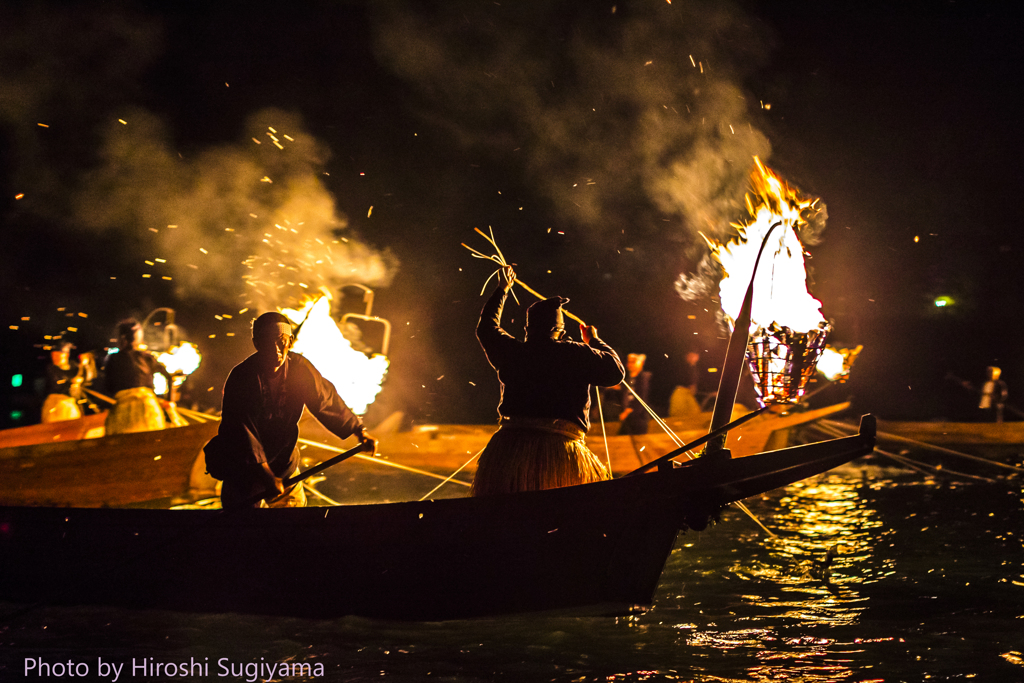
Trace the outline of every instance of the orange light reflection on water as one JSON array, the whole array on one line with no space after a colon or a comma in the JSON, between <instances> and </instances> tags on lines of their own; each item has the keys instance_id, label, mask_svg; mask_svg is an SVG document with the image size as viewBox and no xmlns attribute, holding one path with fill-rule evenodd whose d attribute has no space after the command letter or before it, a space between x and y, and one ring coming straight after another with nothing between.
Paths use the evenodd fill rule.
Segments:
<instances>
[{"instance_id":1,"label":"orange light reflection on water","mask_svg":"<svg viewBox=\"0 0 1024 683\"><path fill-rule=\"evenodd\" d=\"M876 579L877 561L871 563L879 539L886 534L875 510L868 507L860 497L862 482L853 477L828 475L788 486L783 495L764 506L758 515L778 536L770 537L750 530L738 552L731 556L726 578L749 583L749 588L740 588L738 599L753 616L747 617L748 628L719 631L712 622L699 627L691 623L676 625L689 647L726 651L734 649L754 650L758 664L747 669L748 681L794 680L808 682L848 680L858 673L845 664L858 647L845 654L836 650L839 640L819 637L781 638L779 624L799 628L839 627L856 625L867 604L867 598L859 594L857 588ZM827 549L834 545L839 551L826 566Z\"/></svg>"}]
</instances>

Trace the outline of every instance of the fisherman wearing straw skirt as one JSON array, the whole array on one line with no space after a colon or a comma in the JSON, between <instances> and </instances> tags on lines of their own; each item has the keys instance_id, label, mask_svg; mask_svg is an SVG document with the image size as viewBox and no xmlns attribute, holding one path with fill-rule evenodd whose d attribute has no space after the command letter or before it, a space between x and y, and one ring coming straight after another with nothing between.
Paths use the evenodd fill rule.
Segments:
<instances>
[{"instance_id":1,"label":"fisherman wearing straw skirt","mask_svg":"<svg viewBox=\"0 0 1024 683\"><path fill-rule=\"evenodd\" d=\"M105 419L105 434L109 435L159 430L172 426L183 426L187 424L178 414L170 402L167 413L154 391L154 374L164 374L170 386L173 377L162 364L150 353L141 347L142 339L142 328L133 318L120 323L118 328L119 344L117 351L110 354L105 365L105 389L117 400Z\"/></svg>"},{"instance_id":2,"label":"fisherman wearing straw skirt","mask_svg":"<svg viewBox=\"0 0 1024 683\"><path fill-rule=\"evenodd\" d=\"M77 400L81 395L81 387L84 379L81 367L76 367L70 360L71 342L63 341L56 344L51 352L51 363L46 370L46 398L43 405L41 416L41 423L49 423L77 419L83 417Z\"/></svg>"},{"instance_id":3,"label":"fisherman wearing straw skirt","mask_svg":"<svg viewBox=\"0 0 1024 683\"><path fill-rule=\"evenodd\" d=\"M582 343L566 340L561 306L569 301L563 297L548 298L534 304L527 310L526 339L521 343L501 328L502 309L515 278L514 269L506 265L501 270L504 283L498 286L483 308L477 328L477 336L489 362L496 370L501 388L499 428L481 454L472 490L474 496L553 488L597 481L610 478L607 468L585 445L585 436L589 428L590 385L613 386L623 381L624 369L616 352L598 338L596 328L581 325Z\"/></svg>"}]
</instances>

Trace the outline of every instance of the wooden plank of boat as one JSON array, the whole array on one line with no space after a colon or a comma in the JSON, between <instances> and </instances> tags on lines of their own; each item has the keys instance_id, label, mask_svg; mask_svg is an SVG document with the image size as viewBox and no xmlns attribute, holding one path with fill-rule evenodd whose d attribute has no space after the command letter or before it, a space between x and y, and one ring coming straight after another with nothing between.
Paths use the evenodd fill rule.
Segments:
<instances>
[{"instance_id":1,"label":"wooden plank of boat","mask_svg":"<svg viewBox=\"0 0 1024 683\"><path fill-rule=\"evenodd\" d=\"M453 472L484 447L496 428L489 425L437 425L419 426L410 431L381 435L378 450L381 457L406 465L444 474ZM653 424L651 434L632 436L609 436L607 452L599 426L593 427L587 437L588 447L604 462L610 450L613 473L620 474L628 472L675 448L676 443ZM845 402L823 408L779 415L769 413L759 416L730 432L728 443L734 457L743 457L766 450L773 434L801 424L833 415L849 408L850 403ZM310 418L300 424L302 438L327 444L336 448L350 447L354 441L343 442ZM684 442L691 441L706 433L710 418L708 414L689 421L669 420L669 425ZM302 449L303 457L314 457L317 448L310 446ZM463 470L470 477L476 470L475 460ZM618 427L617 423L611 423L608 430L616 434Z\"/></svg>"},{"instance_id":2,"label":"wooden plank of boat","mask_svg":"<svg viewBox=\"0 0 1024 683\"><path fill-rule=\"evenodd\" d=\"M350 614L384 618L438 620L527 612L622 613L637 605L649 605L678 529L701 528L722 505L815 475L873 450L874 419L864 417L859 435L728 460L699 459L667 471L566 488L490 497L321 508L252 510L235 513L191 510L0 508L0 600L54 604L103 604L188 611L262 613L327 619Z\"/></svg>"},{"instance_id":3,"label":"wooden plank of boat","mask_svg":"<svg viewBox=\"0 0 1024 683\"><path fill-rule=\"evenodd\" d=\"M931 444L954 448L958 446L1024 446L1024 421L1018 422L988 423L879 421L879 431Z\"/></svg>"},{"instance_id":4,"label":"wooden plank of boat","mask_svg":"<svg viewBox=\"0 0 1024 683\"><path fill-rule=\"evenodd\" d=\"M107 412L101 412L84 416L78 419L24 426L4 430L0 430L0 449L37 444L46 444L64 441L74 441L90 438L98 438L104 436L104 425Z\"/></svg>"},{"instance_id":5,"label":"wooden plank of boat","mask_svg":"<svg viewBox=\"0 0 1024 683\"><path fill-rule=\"evenodd\" d=\"M155 431L116 435L108 437L9 447L0 450L0 504L92 507L128 505L183 496L196 482L196 461L202 447L217 431L217 423L206 423ZM215 482L210 478L206 485L211 496Z\"/></svg>"},{"instance_id":6,"label":"wooden plank of boat","mask_svg":"<svg viewBox=\"0 0 1024 683\"><path fill-rule=\"evenodd\" d=\"M36 505L64 507L118 507L178 503L215 495L216 481L206 475L200 449L217 430L216 420L181 428L100 438L72 440L71 436L84 434L102 423L98 414L77 420L2 431L16 433L0 443L18 444L0 450L0 505ZM455 470L486 444L494 430L493 426L435 425L430 428L382 436L379 451L393 462L447 475ZM842 411L850 405L845 403L812 411L759 416L730 433L729 444L737 458L764 450L772 435L783 429ZM674 442L664 433L608 438L614 473L623 474L674 448ZM342 448L352 447L354 439L341 441L308 416L301 422L302 437ZM692 424L670 423L684 441L694 440L706 431L706 418ZM302 446L303 467L311 466L332 455L315 447ZM606 458L604 439L591 435L587 443L600 458ZM477 467L474 461L464 472L470 478Z\"/></svg>"}]
</instances>

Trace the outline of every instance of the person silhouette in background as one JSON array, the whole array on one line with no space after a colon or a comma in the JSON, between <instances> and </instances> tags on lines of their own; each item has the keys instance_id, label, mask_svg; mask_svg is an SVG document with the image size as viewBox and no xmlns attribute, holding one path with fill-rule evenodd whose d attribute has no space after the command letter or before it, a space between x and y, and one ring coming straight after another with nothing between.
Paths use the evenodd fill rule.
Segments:
<instances>
[{"instance_id":1,"label":"person silhouette in background","mask_svg":"<svg viewBox=\"0 0 1024 683\"><path fill-rule=\"evenodd\" d=\"M72 343L63 340L51 349L51 363L46 370L46 398L42 407L41 422L47 423L77 419L83 417L78 402L82 394L82 386L84 379L84 368L71 361L70 354Z\"/></svg>"},{"instance_id":2,"label":"person silhouette in background","mask_svg":"<svg viewBox=\"0 0 1024 683\"><path fill-rule=\"evenodd\" d=\"M631 353L627 355L626 374L622 384L615 388L619 391L619 403L620 409L618 417L620 422L619 435L640 435L648 433L650 414L641 402L648 404L652 373L643 370L646 360L646 354Z\"/></svg>"},{"instance_id":3,"label":"person silhouette in background","mask_svg":"<svg viewBox=\"0 0 1024 683\"><path fill-rule=\"evenodd\" d=\"M118 325L118 348L110 353L104 367L106 393L116 400L105 421L105 434L111 435L164 429L169 425L164 407L154 393L154 374L159 373L165 376L170 387L172 382L172 375L153 355L142 347L143 329L135 319L128 319ZM175 412L172 426L181 423Z\"/></svg>"},{"instance_id":4,"label":"person silhouette in background","mask_svg":"<svg viewBox=\"0 0 1024 683\"><path fill-rule=\"evenodd\" d=\"M986 370L986 381L981 388L978 408L980 412L982 421L999 423L1003 422L1005 405L1008 395L1008 388L1005 382L1001 379L1001 368L990 365Z\"/></svg>"}]
</instances>

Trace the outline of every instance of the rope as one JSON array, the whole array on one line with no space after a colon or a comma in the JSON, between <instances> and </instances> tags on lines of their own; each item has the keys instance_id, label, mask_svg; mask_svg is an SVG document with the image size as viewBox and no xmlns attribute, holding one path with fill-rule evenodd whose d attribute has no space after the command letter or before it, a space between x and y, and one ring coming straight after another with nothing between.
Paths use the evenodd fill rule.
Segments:
<instances>
[{"instance_id":1,"label":"rope","mask_svg":"<svg viewBox=\"0 0 1024 683\"><path fill-rule=\"evenodd\" d=\"M603 416L603 410L600 395L600 388L595 385L594 387L602 433L603 442L606 453L607 464L609 476L613 478L611 460L610 455L610 451L605 423Z\"/></svg>"},{"instance_id":2,"label":"rope","mask_svg":"<svg viewBox=\"0 0 1024 683\"><path fill-rule=\"evenodd\" d=\"M678 448L686 443L677 435L637 393L628 383L623 382L640 405L645 409L672 440ZM692 453L687 450L686 454L689 459L695 458Z\"/></svg>"},{"instance_id":3,"label":"rope","mask_svg":"<svg viewBox=\"0 0 1024 683\"><path fill-rule=\"evenodd\" d=\"M966 473L942 467L935 466L875 447L874 452L894 460L904 465L927 475L936 474L945 474L991 483L1001 483L1001 480ZM826 435L837 436L845 436L843 430L831 424L820 424L814 426Z\"/></svg>"},{"instance_id":4,"label":"rope","mask_svg":"<svg viewBox=\"0 0 1024 683\"><path fill-rule=\"evenodd\" d=\"M384 465L415 474L419 474L436 479L441 479L445 478L443 474L437 474L398 463L394 463L389 460L385 460L381 458L374 458L370 456L351 456L355 458L380 465ZM344 453L343 449L317 441L311 441L306 438L300 438L298 442L307 445L311 445L328 452L333 453ZM473 485L459 479L451 479L456 483L462 484L464 487Z\"/></svg>"},{"instance_id":5,"label":"rope","mask_svg":"<svg viewBox=\"0 0 1024 683\"><path fill-rule=\"evenodd\" d=\"M421 502L429 497L443 486L450 481L463 469L479 457L483 450L481 449L462 465L433 489L418 500ZM465 483L458 480L453 480L459 483Z\"/></svg>"},{"instance_id":6,"label":"rope","mask_svg":"<svg viewBox=\"0 0 1024 683\"><path fill-rule=\"evenodd\" d=\"M1022 472L1021 468L993 461L989 459L938 446L890 433L879 431L876 436L888 440L905 443L929 450L954 456L969 460L986 464L1018 473ZM844 423L828 420L822 421L835 429L840 430L845 428Z\"/></svg>"},{"instance_id":7,"label":"rope","mask_svg":"<svg viewBox=\"0 0 1024 683\"><path fill-rule=\"evenodd\" d=\"M314 486L305 481L300 484L305 488L305 490L319 498L331 506L338 506L342 504L336 501L317 490Z\"/></svg>"},{"instance_id":8,"label":"rope","mask_svg":"<svg viewBox=\"0 0 1024 683\"><path fill-rule=\"evenodd\" d=\"M434 473L376 457L361 455L356 455L352 457L381 465L393 467L412 473L439 479L443 479L446 477ZM341 454L344 450L316 441L300 438L298 443L319 448L331 452ZM188 409L178 408L179 412L194 419L219 421L220 417L197 412ZM451 481L468 487L472 485L456 479Z\"/></svg>"}]
</instances>

